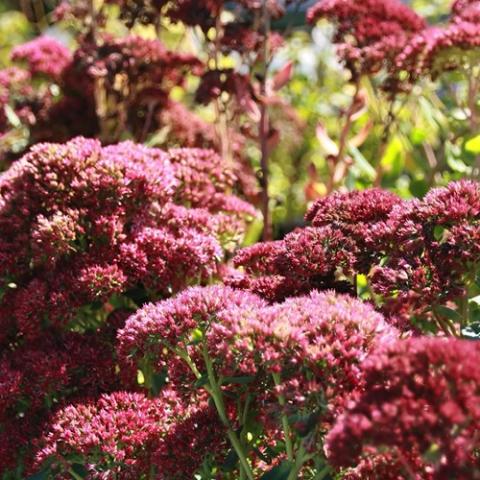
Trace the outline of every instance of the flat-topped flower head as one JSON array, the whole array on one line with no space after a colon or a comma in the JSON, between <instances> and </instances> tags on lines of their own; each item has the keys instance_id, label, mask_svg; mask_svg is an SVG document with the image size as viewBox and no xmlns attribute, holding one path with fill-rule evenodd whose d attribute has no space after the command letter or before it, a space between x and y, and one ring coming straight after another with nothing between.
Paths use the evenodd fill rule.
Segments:
<instances>
[{"instance_id":1,"label":"flat-topped flower head","mask_svg":"<svg viewBox=\"0 0 480 480\"><path fill-rule=\"evenodd\" d=\"M279 304L269 305L252 294L222 286L192 288L171 299L144 307L127 320L126 326L118 334L118 350L120 358L127 363L134 361L148 371L165 371L178 390L187 393L203 378L214 374L220 383L224 382L223 390L235 395L243 395L245 387L252 396L252 402L270 435L278 428L278 396L282 395L286 402L282 407L290 414L314 414L317 419L312 432L313 443L335 414L343 409L346 396L361 385L360 363L378 344L391 342L397 338L399 332L385 322L384 318L369 305L347 296L338 296L331 292L324 293L314 292L307 296L294 298ZM248 379L245 383L226 380L237 378Z\"/></svg>"},{"instance_id":2,"label":"flat-topped flower head","mask_svg":"<svg viewBox=\"0 0 480 480\"><path fill-rule=\"evenodd\" d=\"M327 19L335 24L335 32L334 41L338 46L338 54L350 71L354 79L363 74L374 75L384 68L391 77L396 77L394 61L396 55L402 51L411 36L425 27L425 21L410 8L399 0L369 0L362 2L351 0L322 0L310 8L307 14L307 19L311 22L315 22L321 19Z\"/></svg>"}]
</instances>

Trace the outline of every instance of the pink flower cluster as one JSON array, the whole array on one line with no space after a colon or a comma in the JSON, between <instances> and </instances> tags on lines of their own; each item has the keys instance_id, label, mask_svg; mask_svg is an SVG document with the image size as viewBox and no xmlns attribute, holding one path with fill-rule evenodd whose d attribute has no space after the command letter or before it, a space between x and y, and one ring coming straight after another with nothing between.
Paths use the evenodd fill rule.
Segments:
<instances>
[{"instance_id":1,"label":"pink flower cluster","mask_svg":"<svg viewBox=\"0 0 480 480\"><path fill-rule=\"evenodd\" d=\"M69 478L69 470L75 465L85 467L90 478L115 479L134 479L153 474L159 479L178 479L191 478L208 454L220 453L225 448L222 439L222 430L211 407L203 400L192 406L186 406L174 391L167 388L162 391L159 397L151 399L140 393L117 392L109 395L103 395L94 402L68 406L55 415L48 430L40 441L32 471L38 471L47 462L49 472L57 478Z\"/></svg>"},{"instance_id":2,"label":"pink flower cluster","mask_svg":"<svg viewBox=\"0 0 480 480\"><path fill-rule=\"evenodd\" d=\"M480 466L477 453L480 446L477 434L480 423L480 377L476 366L480 360L480 351L476 343L468 341L419 338L393 343L380 349L364 363L365 389L339 419L327 438L327 447L330 461L339 466L354 466L361 458L362 462L346 478L365 478L369 468L374 475L367 478L381 478L394 479L407 477L426 479L479 478ZM385 476L379 477L377 468L385 469L392 468Z\"/></svg>"},{"instance_id":3,"label":"pink flower cluster","mask_svg":"<svg viewBox=\"0 0 480 480\"><path fill-rule=\"evenodd\" d=\"M381 297L381 308L389 314L407 320L413 314L428 318L434 305L443 305L463 295L469 270L480 258L480 251L478 247L480 211L480 187L475 181L459 181L429 192L423 200L405 201L387 192L375 189L344 194L336 193L315 203L307 214L306 219L311 221L312 225L292 232L280 241L261 244L241 250L235 258L236 265L243 267L244 272L231 277L229 283L258 293L270 300L276 300L314 289L334 288L338 291L349 291L355 294L355 279L358 274L366 275L372 290Z\"/></svg>"},{"instance_id":4,"label":"pink flower cluster","mask_svg":"<svg viewBox=\"0 0 480 480\"><path fill-rule=\"evenodd\" d=\"M378 73L382 69L386 69L390 76L395 76L394 62L396 55L402 51L411 36L425 27L425 21L411 9L399 0L369 0L361 2L353 0L322 0L309 9L307 17L310 22L315 22L321 19L326 19L334 23L336 28L334 41L338 46L339 55L354 78L364 74L371 75Z\"/></svg>"},{"instance_id":5,"label":"pink flower cluster","mask_svg":"<svg viewBox=\"0 0 480 480\"><path fill-rule=\"evenodd\" d=\"M480 47L480 28L478 23L461 19L456 19L444 27L433 27L426 29L414 36L396 60L397 67L409 73L414 81L424 75L429 75L434 78L445 71L456 70L468 63L468 52Z\"/></svg>"},{"instance_id":6,"label":"pink flower cluster","mask_svg":"<svg viewBox=\"0 0 480 480\"><path fill-rule=\"evenodd\" d=\"M222 286L190 288L174 298L155 304L149 304L129 318L124 328L118 332L118 353L127 364L134 360L141 366L149 365L156 371L165 371L178 391L193 392L199 375L207 375L211 366L225 392L239 398L248 393L252 407L258 419L264 426L265 442L274 441L280 428L279 416L282 412L305 418L296 422L296 428L305 435L310 434L310 448L316 449L317 436L343 406L346 395L361 385L360 363L377 344L394 341L399 334L371 306L345 296L316 292L271 306L252 294ZM309 427L305 424L307 415L316 420ZM242 428L241 419L232 420ZM234 379L247 379L237 383Z\"/></svg>"},{"instance_id":7,"label":"pink flower cluster","mask_svg":"<svg viewBox=\"0 0 480 480\"><path fill-rule=\"evenodd\" d=\"M25 63L25 69L20 70L6 69L0 72L0 133L7 133L15 127L8 124L4 109L7 104L29 130L31 144L43 141L65 141L77 135L93 136L100 134L104 136L103 140L111 143L117 140L121 129L129 128L134 136L141 139L166 124L158 123L160 112L169 106L168 96L172 87L182 84L188 71L198 75L202 70L202 64L195 56L169 51L159 40L148 40L138 36L132 35L118 39L103 35L99 45L84 39L73 53L61 43L51 37L39 37L12 50L12 61ZM96 104L100 101L94 91L99 88L99 81L108 101L116 105L115 113L123 123L112 131L101 131L100 123L111 122L108 118L103 118ZM177 123L175 129L182 137L188 134L189 126ZM53 81L60 89L61 95L54 93L50 87ZM33 85L28 81L33 77L38 81ZM207 127L203 125L200 134L204 134ZM15 82L8 80L13 74Z\"/></svg>"},{"instance_id":8,"label":"pink flower cluster","mask_svg":"<svg viewBox=\"0 0 480 480\"><path fill-rule=\"evenodd\" d=\"M34 342L23 342L15 346L4 347L0 360L0 375L2 379L0 383L0 422L2 427L0 433L0 471L4 472L30 462L32 442L40 433L52 410L75 401L84 401L106 392L114 391L120 388L128 388L133 391L136 387L134 372L125 370L119 372L116 367L115 354L113 347L114 329L108 326L87 334L47 331Z\"/></svg>"},{"instance_id":9,"label":"pink flower cluster","mask_svg":"<svg viewBox=\"0 0 480 480\"><path fill-rule=\"evenodd\" d=\"M119 368L113 346L116 332L134 308L151 299L168 296L189 285L206 282L220 275L219 265L226 248L230 249L241 238L248 218L255 214L253 207L231 193L236 180L235 175L213 150L175 149L168 151L149 148L129 142L103 147L95 140L79 137L64 144L38 144L0 176L0 314L2 354L0 358L0 376L8 380L0 383L0 417L2 424L0 435L0 470L12 469L22 456L16 451L18 443L28 445L48 421L52 411L72 402L89 401L101 394L127 388L133 392L136 388L136 369ZM30 451L26 447L24 464L28 465Z\"/></svg>"},{"instance_id":10,"label":"pink flower cluster","mask_svg":"<svg viewBox=\"0 0 480 480\"><path fill-rule=\"evenodd\" d=\"M55 80L59 80L63 72L70 64L72 60L72 55L69 49L53 38L45 36L41 36L31 41L16 47L12 50L11 57L13 61L23 61L27 63L28 70L32 75L43 74Z\"/></svg>"}]
</instances>

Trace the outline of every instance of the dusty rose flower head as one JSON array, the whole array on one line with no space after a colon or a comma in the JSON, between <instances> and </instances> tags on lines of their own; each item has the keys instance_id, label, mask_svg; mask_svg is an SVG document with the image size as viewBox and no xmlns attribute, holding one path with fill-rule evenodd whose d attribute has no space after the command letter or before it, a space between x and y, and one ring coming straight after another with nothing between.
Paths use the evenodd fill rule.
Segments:
<instances>
[{"instance_id":1,"label":"dusty rose flower head","mask_svg":"<svg viewBox=\"0 0 480 480\"><path fill-rule=\"evenodd\" d=\"M473 23L477 22L480 18L480 2L477 0L455 0L452 5L451 9L451 13L454 21L462 20Z\"/></svg>"},{"instance_id":2,"label":"dusty rose flower head","mask_svg":"<svg viewBox=\"0 0 480 480\"><path fill-rule=\"evenodd\" d=\"M425 28L425 21L406 5L398 0L370 0L363 2L358 2L354 0L322 0L309 9L307 17L310 22L315 22L324 18L334 23L336 27L334 41L338 46L339 55L355 78L363 74L371 75L377 73L382 69L386 69L390 76L395 76L394 60L396 54L402 51L411 35Z\"/></svg>"},{"instance_id":3,"label":"dusty rose flower head","mask_svg":"<svg viewBox=\"0 0 480 480\"><path fill-rule=\"evenodd\" d=\"M339 466L350 466L359 461L367 462L378 454L390 456L390 462L405 475L420 478L448 479L453 478L479 478L480 467L476 453L479 447L477 432L480 424L479 398L480 394L480 378L476 366L480 358L480 352L475 342L449 339L420 338L395 342L382 348L366 360L364 366L365 389L337 422L327 438L327 448L330 461Z\"/></svg>"},{"instance_id":4,"label":"dusty rose flower head","mask_svg":"<svg viewBox=\"0 0 480 480\"><path fill-rule=\"evenodd\" d=\"M313 224L290 233L283 240L253 246L239 251L234 260L236 266L244 270L225 278L228 284L255 292L271 301L276 301L316 289L334 289L339 292L355 293L356 276L364 275L372 291L377 294L378 306L395 323L403 328L410 328L412 318L436 322L432 317L432 310L460 298L466 291L468 279L464 276L480 259L479 239L480 235L480 196L478 183L473 181L458 181L441 188L431 190L424 199L407 201L380 189L372 189L361 192L337 193L316 202L305 216Z\"/></svg>"},{"instance_id":5,"label":"dusty rose flower head","mask_svg":"<svg viewBox=\"0 0 480 480\"><path fill-rule=\"evenodd\" d=\"M171 381L181 391L189 392L194 386L199 373L207 372L206 353L219 380L233 378L249 378L245 385L225 382L224 390L239 395L250 392L259 417L272 436L279 427L278 395L283 395L287 402L283 408L290 414L309 414L316 418L312 426L312 444L316 443L316 436L333 414L342 409L345 395L360 385L361 379L359 364L377 343L393 341L398 334L371 306L350 298L328 293L313 292L308 296L291 299L283 303L270 306L252 294L226 287L213 286L192 288L169 300L146 306L128 319L125 327L119 331L119 355L127 363L135 360L141 366L149 365L156 371L166 370ZM185 359L187 355L196 367L194 375Z\"/></svg>"}]
</instances>

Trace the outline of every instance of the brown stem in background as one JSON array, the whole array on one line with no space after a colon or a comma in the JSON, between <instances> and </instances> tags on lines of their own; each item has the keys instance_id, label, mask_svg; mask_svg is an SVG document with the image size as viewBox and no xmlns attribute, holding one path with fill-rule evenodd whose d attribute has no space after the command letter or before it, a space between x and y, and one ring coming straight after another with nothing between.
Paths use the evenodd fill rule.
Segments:
<instances>
[{"instance_id":1,"label":"brown stem in background","mask_svg":"<svg viewBox=\"0 0 480 480\"><path fill-rule=\"evenodd\" d=\"M340 134L338 150L338 154L335 156L330 158L329 178L326 187L329 195L345 176L348 170L348 166L345 162L345 155L347 148L349 135L353 122L353 116L357 110L360 90L360 80L358 79L355 84L355 91L351 101L351 103L345 115L345 123Z\"/></svg>"},{"instance_id":2,"label":"brown stem in background","mask_svg":"<svg viewBox=\"0 0 480 480\"><path fill-rule=\"evenodd\" d=\"M48 27L47 16L45 10L45 6L43 1L35 0L20 0L19 4L22 11L29 21L29 22L33 23L37 31L41 32Z\"/></svg>"},{"instance_id":3,"label":"brown stem in background","mask_svg":"<svg viewBox=\"0 0 480 480\"><path fill-rule=\"evenodd\" d=\"M225 105L222 104L221 98L216 98L214 104L215 112L217 120L216 124L217 126L217 136L219 140L220 152L227 164L231 164L233 160L233 156L231 148L231 140L229 136L228 120ZM215 37L213 59L216 71L220 68L219 62L220 44L223 34L223 26L221 20L221 14L218 14L215 20Z\"/></svg>"},{"instance_id":4,"label":"brown stem in background","mask_svg":"<svg viewBox=\"0 0 480 480\"><path fill-rule=\"evenodd\" d=\"M109 136L107 121L108 115L107 98L107 94L105 86L105 79L101 77L94 79L94 89L95 109L100 130L99 136L101 141L107 141ZM87 40L93 43L98 48L97 27L97 11L95 5L95 0L90 0L88 4L89 6L89 29L87 35Z\"/></svg>"},{"instance_id":5,"label":"brown stem in background","mask_svg":"<svg viewBox=\"0 0 480 480\"><path fill-rule=\"evenodd\" d=\"M422 146L426 156L428 164L430 168L429 172L426 178L429 188L431 188L434 181L435 175L437 171L439 163L437 157L433 148L430 143L423 143Z\"/></svg>"},{"instance_id":6,"label":"brown stem in background","mask_svg":"<svg viewBox=\"0 0 480 480\"><path fill-rule=\"evenodd\" d=\"M468 106L470 114L469 116L470 128L473 134L475 133L478 127L478 111L476 103L477 96L478 90L478 80L472 71L470 76L468 74L468 91L467 96Z\"/></svg>"},{"instance_id":7,"label":"brown stem in background","mask_svg":"<svg viewBox=\"0 0 480 480\"><path fill-rule=\"evenodd\" d=\"M264 32L264 50L263 57L264 66L261 81L261 93L262 99L260 107L261 112L259 129L259 139L261 155L260 163L261 173L260 181L261 189L261 206L264 222L263 234L262 239L266 241L272 240L273 236L270 207L269 184L269 153L268 149L269 121L268 111L266 103L267 89L267 81L269 50L268 41L270 29L270 19L268 10L266 0L263 0L262 13L262 21Z\"/></svg>"}]
</instances>

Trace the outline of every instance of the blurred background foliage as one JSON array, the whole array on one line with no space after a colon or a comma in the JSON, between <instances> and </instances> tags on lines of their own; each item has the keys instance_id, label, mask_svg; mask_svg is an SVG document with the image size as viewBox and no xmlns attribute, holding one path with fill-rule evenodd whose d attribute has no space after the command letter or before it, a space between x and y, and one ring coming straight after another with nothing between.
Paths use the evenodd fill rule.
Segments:
<instances>
[{"instance_id":1,"label":"blurred background foliage","mask_svg":"<svg viewBox=\"0 0 480 480\"><path fill-rule=\"evenodd\" d=\"M414 87L412 92L398 97L393 108L396 114L385 149L380 146L388 118L389 103L371 79L363 78L361 85L362 108L354 115L347 151L349 163L348 171L337 189L361 189L376 185L395 191L403 197L422 196L430 187L461 178L477 176L480 159L480 135L468 121L468 108L463 99L467 88L466 76L457 71L443 76L434 82L424 79ZM279 237L303 221L303 215L309 202L327 193L329 141L338 142L343 127L345 113L351 103L354 87L349 82L348 73L339 62L331 42L332 26L321 22L314 28L305 24L303 11L294 11L288 20L273 27L289 33L286 43L276 56L270 67L273 72L292 60L294 66L293 77L280 93L291 107L286 115L273 107L271 114L279 134L279 140L271 156L270 172L271 205L275 235ZM8 66L10 48L43 32L72 44L75 37L72 32L49 22L49 14L55 6L55 0L4 0L0 5L0 67ZM161 40L171 48L187 50L201 56L202 49L201 40L181 26L163 23L160 32ZM451 2L447 0L414 0L408 3L433 25L446 20ZM181 100L207 120L215 118L211 107L194 106L193 97L196 79L192 78L187 89L174 89L170 95L176 100ZM112 6L112 14L107 27L118 36L127 31L124 25L118 21ZM259 151L254 145L246 145L246 153L255 169L259 167ZM157 32L150 26L135 26L133 31L144 36L155 36ZM220 58L223 67L238 66L238 59L232 56ZM149 145L161 144L163 132L157 132L146 140ZM257 240L261 226L257 225L248 237L248 243Z\"/></svg>"}]
</instances>

